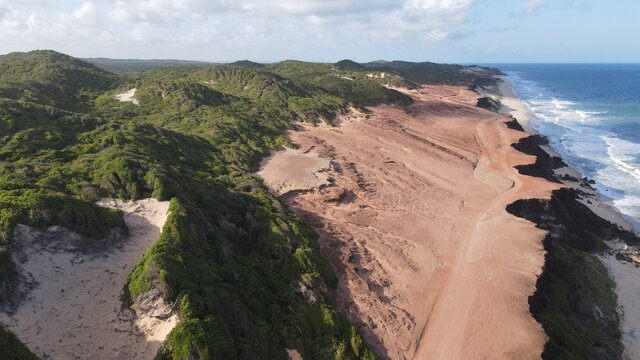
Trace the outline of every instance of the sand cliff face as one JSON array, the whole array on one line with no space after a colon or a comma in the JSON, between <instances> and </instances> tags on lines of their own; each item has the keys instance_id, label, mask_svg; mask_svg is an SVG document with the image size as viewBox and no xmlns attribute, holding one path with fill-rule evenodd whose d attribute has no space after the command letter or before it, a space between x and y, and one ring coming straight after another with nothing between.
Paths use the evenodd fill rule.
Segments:
<instances>
[{"instance_id":1,"label":"sand cliff face","mask_svg":"<svg viewBox=\"0 0 640 360\"><path fill-rule=\"evenodd\" d=\"M535 157L517 152L511 145L525 135L506 126L510 118L476 107L478 95L462 87L429 86L414 94L415 104L405 108L385 106L373 108L371 114L352 112L337 119L334 126L299 125L299 129L289 133L291 140L300 146L299 153L330 161L320 168L306 164L315 172L301 174L299 170L306 159L291 155L291 150L276 154L266 161L260 174L271 188L278 194L319 233L322 250L330 260L340 279L337 294L338 307L363 331L367 340L382 358L399 359L539 358L546 340L542 329L529 313L528 297L534 292L536 279L543 265L544 255L541 241L546 234L532 223L505 212L506 205L522 198L546 198L560 185L519 174L513 166L534 163Z\"/></svg>"}]
</instances>

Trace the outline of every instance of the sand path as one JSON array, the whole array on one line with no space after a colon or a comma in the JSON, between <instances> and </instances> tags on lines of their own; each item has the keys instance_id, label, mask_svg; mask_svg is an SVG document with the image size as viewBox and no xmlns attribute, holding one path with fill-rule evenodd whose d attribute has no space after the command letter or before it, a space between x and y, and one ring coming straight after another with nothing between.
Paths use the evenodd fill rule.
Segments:
<instances>
[{"instance_id":1,"label":"sand path","mask_svg":"<svg viewBox=\"0 0 640 360\"><path fill-rule=\"evenodd\" d=\"M520 198L531 197L547 198L557 185L539 179L519 175L513 165L533 162L534 158L517 152L509 145L527 134L508 129L504 123L510 118L474 107L478 96L463 87L428 86L413 94L417 103L407 108L383 106L372 109L372 114L351 113L338 119L338 127L301 125L288 136L305 151L312 150L319 157L330 160L332 167L325 171L329 184L317 188L286 193L281 197L319 233L322 252L330 259L340 279L336 295L338 306L360 328L368 342L385 359L516 359L539 358L545 339L542 328L529 314L527 301L545 259L541 242L545 234L528 221L511 216L505 210L506 205ZM275 189L285 181L296 181L281 162L276 176L265 177L265 184ZM298 164L290 163L290 169L296 169Z\"/></svg>"},{"instance_id":2,"label":"sand path","mask_svg":"<svg viewBox=\"0 0 640 360\"><path fill-rule=\"evenodd\" d=\"M463 359L480 358L503 359L539 359L546 338L539 325L529 314L528 296L535 288L531 274L539 274L543 265L541 240L546 232L535 228L530 222L517 219L505 212L506 206L520 198L547 198L556 185L539 179L521 176L513 167L533 160L516 152L509 146L519 138L500 123L499 119L480 121L475 129L482 152L473 177L497 192L492 198L465 214L461 222L465 224L461 233L462 245L456 260L452 265L444 289L441 293L427 325L415 358L442 359Z\"/></svg>"},{"instance_id":3,"label":"sand path","mask_svg":"<svg viewBox=\"0 0 640 360\"><path fill-rule=\"evenodd\" d=\"M120 299L126 278L151 244L157 240L167 216L168 202L158 202L155 198L133 202L124 202L117 200L103 200L99 205L123 209L130 233L123 245L93 254L86 254L74 248L69 238L78 236L68 230L54 227L47 230L40 230L20 225L15 232L15 240L19 247L19 270L36 284L12 315L0 312L0 321L13 331L42 359L153 359L161 343L178 320L166 306L163 314L137 314L123 305ZM63 235L68 239L59 239Z\"/></svg>"}]
</instances>

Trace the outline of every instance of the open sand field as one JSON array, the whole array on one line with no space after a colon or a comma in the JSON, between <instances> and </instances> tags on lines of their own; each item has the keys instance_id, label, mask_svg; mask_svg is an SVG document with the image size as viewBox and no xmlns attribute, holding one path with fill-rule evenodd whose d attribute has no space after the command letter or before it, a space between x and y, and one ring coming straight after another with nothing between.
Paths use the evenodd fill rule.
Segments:
<instances>
[{"instance_id":1,"label":"open sand field","mask_svg":"<svg viewBox=\"0 0 640 360\"><path fill-rule=\"evenodd\" d=\"M135 308L131 311L122 304L121 297L126 278L151 244L157 240L167 216L168 202L158 202L155 198L131 202L124 202L117 200L102 200L99 205L121 209L125 214L125 220L131 232L124 242L105 251L89 254L84 253L73 247L73 238L79 235L58 227L41 230L19 225L15 232L15 240L19 247L19 260L20 273L27 274L34 286L12 314L0 312L0 321L21 338L35 354L44 359L153 359L161 343L177 322L177 317L168 305L159 300L151 311Z\"/></svg>"},{"instance_id":2,"label":"open sand field","mask_svg":"<svg viewBox=\"0 0 640 360\"><path fill-rule=\"evenodd\" d=\"M319 233L322 251L330 260L340 279L337 291L337 305L361 330L369 343L384 359L539 359L546 338L542 328L529 314L528 297L535 289L535 282L545 260L541 241L545 234L528 221L512 216L504 210L508 204L520 198L548 198L557 185L544 180L520 175L512 166L534 162L535 158L517 152L510 145L527 134L508 129L504 123L509 117L474 107L478 95L463 87L445 86L427 86L412 94L416 99L415 104L406 108L387 106L373 107L371 115L353 111L336 119L335 126L301 124L287 135L301 148L277 154L281 159L289 152L312 154L331 163L323 171L329 182L303 190L300 173L301 160L277 162L279 171L270 171L268 161L260 174L266 183ZM283 182L295 190L283 193Z\"/></svg>"}]
</instances>

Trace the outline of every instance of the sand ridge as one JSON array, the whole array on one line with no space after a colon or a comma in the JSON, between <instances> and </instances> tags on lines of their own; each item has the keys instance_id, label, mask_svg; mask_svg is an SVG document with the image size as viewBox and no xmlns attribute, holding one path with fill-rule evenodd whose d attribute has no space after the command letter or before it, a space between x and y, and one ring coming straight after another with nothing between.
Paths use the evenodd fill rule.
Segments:
<instances>
[{"instance_id":1,"label":"sand ridge","mask_svg":"<svg viewBox=\"0 0 640 360\"><path fill-rule=\"evenodd\" d=\"M151 199L129 202L105 199L98 205L121 209L125 214L125 220L129 228L129 237L121 244L96 253L84 253L73 247L71 238L78 235L64 228L56 227L41 230L19 225L15 232L15 240L19 245L19 271L32 280L35 286L27 295L26 299L11 313L0 312L0 321L21 338L40 358L48 359L153 359L161 343L177 322L177 317L170 306L159 299L147 309L136 308L135 303L132 311L122 305L121 297L126 278L147 249L158 239L167 216L169 203Z\"/></svg>"},{"instance_id":2,"label":"sand ridge","mask_svg":"<svg viewBox=\"0 0 640 360\"><path fill-rule=\"evenodd\" d=\"M535 289L535 282L545 260L541 241L546 234L527 221L512 216L505 211L506 205L520 198L549 198L551 191L559 186L540 179L520 175L512 166L534 162L534 158L515 151L510 145L527 134L508 129L504 123L509 117L474 107L478 96L463 86L425 86L414 95L415 104L408 107L378 106L365 116L344 115L336 121L337 127L298 124L298 130L287 134L304 151L311 149L320 157L331 161L333 167L326 172L332 184L309 191L292 192L281 197L319 233L322 251L330 260L340 279L336 296L339 308L361 329L368 343L385 359L467 359L471 358L512 359L539 358L546 339L541 326L529 315L527 298ZM264 178L267 185L293 178L282 163L274 178Z\"/></svg>"}]
</instances>

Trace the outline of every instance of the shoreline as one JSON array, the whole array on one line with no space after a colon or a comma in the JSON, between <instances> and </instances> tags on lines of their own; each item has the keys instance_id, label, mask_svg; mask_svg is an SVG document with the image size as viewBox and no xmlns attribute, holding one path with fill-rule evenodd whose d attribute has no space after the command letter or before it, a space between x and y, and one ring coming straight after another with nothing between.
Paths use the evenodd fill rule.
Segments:
<instances>
[{"instance_id":1,"label":"shoreline","mask_svg":"<svg viewBox=\"0 0 640 360\"><path fill-rule=\"evenodd\" d=\"M513 116L528 134L532 135L539 133L530 126L531 119L536 116L528 109L524 103L514 92L511 81L501 77L497 83L497 88L496 90L499 96L500 104L500 108L497 112Z\"/></svg>"},{"instance_id":2,"label":"shoreline","mask_svg":"<svg viewBox=\"0 0 640 360\"><path fill-rule=\"evenodd\" d=\"M636 232L640 229L640 222L623 213L613 205L613 200L584 181L586 177L571 165L565 163L566 166L552 170L561 182L565 185L585 193L588 199L583 198L579 200L598 216L622 227L623 229ZM501 106L499 112L514 117L523 128L525 132L531 135L539 135L546 138L546 136L540 133L531 126L532 119L538 119L534 113L530 111L521 99L514 93L511 81L504 78L499 78L497 91L500 97L500 102ZM561 155L549 145L539 146L552 157L556 157L560 158L564 161Z\"/></svg>"},{"instance_id":3,"label":"shoreline","mask_svg":"<svg viewBox=\"0 0 640 360\"><path fill-rule=\"evenodd\" d=\"M619 320L619 330L622 334L621 340L622 346L622 358L630 360L635 359L640 355L640 344L638 334L640 330L640 296L636 295L640 292L640 246L630 246L622 238L615 241L605 241L607 249L594 252L595 257L606 267L608 278L615 283L616 305L616 310ZM635 234L639 228L638 221L623 213L613 205L612 200L585 181L573 181L568 179L586 179L581 173L571 166L567 166L553 170L557 177L566 186L584 194L576 199L588 208L593 214L620 227ZM531 125L531 121L536 115L528 110L524 102L515 95L512 88L512 83L508 80L500 78L498 85L501 106L499 112L511 115L523 127L524 131L532 135L540 135ZM551 156L561 156L549 146L539 146Z\"/></svg>"}]
</instances>

